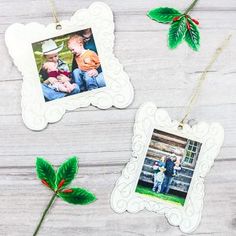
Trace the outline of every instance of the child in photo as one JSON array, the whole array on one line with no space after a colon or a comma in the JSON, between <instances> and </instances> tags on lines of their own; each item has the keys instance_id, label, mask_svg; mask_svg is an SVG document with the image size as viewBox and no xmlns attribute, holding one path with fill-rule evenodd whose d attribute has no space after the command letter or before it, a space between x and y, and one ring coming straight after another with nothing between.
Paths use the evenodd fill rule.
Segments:
<instances>
[{"instance_id":1,"label":"child in photo","mask_svg":"<svg viewBox=\"0 0 236 236\"><path fill-rule=\"evenodd\" d=\"M159 169L159 165L158 161L155 161L152 168L153 168L154 173L158 173Z\"/></svg>"},{"instance_id":2,"label":"child in photo","mask_svg":"<svg viewBox=\"0 0 236 236\"><path fill-rule=\"evenodd\" d=\"M157 192L160 193L162 184L165 176L164 177L164 173L166 169L163 167L158 167L159 171L159 172L154 174L154 185L152 190L153 192Z\"/></svg>"},{"instance_id":3,"label":"child in photo","mask_svg":"<svg viewBox=\"0 0 236 236\"><path fill-rule=\"evenodd\" d=\"M64 97L69 94L75 94L80 92L78 85L69 83L73 80L69 77L69 68L67 64L63 60L59 58L59 53L64 47L63 43L58 46L54 40L50 39L43 42L41 46L41 52L43 56L44 63L39 72L42 82L42 88L44 96L46 101L49 101Z\"/></svg>"},{"instance_id":4,"label":"child in photo","mask_svg":"<svg viewBox=\"0 0 236 236\"><path fill-rule=\"evenodd\" d=\"M51 82L48 86L58 91L70 93L72 91L76 88L76 84L75 83L71 84L70 81L69 77L70 73L69 71L66 71L58 69L58 67L57 63L48 61L50 62L45 62L43 65L43 69L45 69L46 70L48 74L48 78L54 78L54 80L52 79L50 80ZM62 81L58 80L62 77L60 76L64 76L64 80Z\"/></svg>"},{"instance_id":5,"label":"child in photo","mask_svg":"<svg viewBox=\"0 0 236 236\"><path fill-rule=\"evenodd\" d=\"M90 50L94 52L98 55L97 49L95 43L93 35L91 28L86 29L81 31L79 31L75 34L82 36L84 40L84 47L86 50ZM78 66L75 59L75 55L74 55L72 63L72 71L79 67ZM105 86L104 81L101 81L100 80L99 87L103 87ZM100 72L101 74L102 70L101 65L97 70L99 74ZM90 76L92 76L91 73ZM101 80L101 78L99 79ZM101 86L102 85L104 86Z\"/></svg>"},{"instance_id":6,"label":"child in photo","mask_svg":"<svg viewBox=\"0 0 236 236\"><path fill-rule=\"evenodd\" d=\"M93 51L84 48L84 39L82 36L78 35L74 35L73 37L72 35L68 41L68 47L70 50L75 56L75 60L79 69L80 69L80 73L79 73L81 77L84 81L86 86L86 90L90 90L95 89L99 87L97 83L96 78L98 75L98 73L92 76L91 77L89 72L93 70L97 70L100 66L100 63L98 55Z\"/></svg>"},{"instance_id":7,"label":"child in photo","mask_svg":"<svg viewBox=\"0 0 236 236\"><path fill-rule=\"evenodd\" d=\"M181 166L180 161L178 158L174 163L175 163L173 174L173 176L177 176L179 171L181 170Z\"/></svg>"},{"instance_id":8,"label":"child in photo","mask_svg":"<svg viewBox=\"0 0 236 236\"><path fill-rule=\"evenodd\" d=\"M154 175L154 182L152 191L154 191L155 193L156 189L156 181L155 183L156 178L155 177L159 171L159 165L158 161L155 161L152 167Z\"/></svg>"},{"instance_id":9,"label":"child in photo","mask_svg":"<svg viewBox=\"0 0 236 236\"><path fill-rule=\"evenodd\" d=\"M165 156L163 156L159 159L161 160L158 160L158 164L160 167L164 167L165 165Z\"/></svg>"}]
</instances>

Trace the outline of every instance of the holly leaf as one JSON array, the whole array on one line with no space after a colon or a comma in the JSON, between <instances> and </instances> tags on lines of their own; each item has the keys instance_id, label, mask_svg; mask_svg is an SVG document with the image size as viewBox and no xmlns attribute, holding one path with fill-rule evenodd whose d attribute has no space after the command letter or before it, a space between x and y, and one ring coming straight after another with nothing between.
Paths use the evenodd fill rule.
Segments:
<instances>
[{"instance_id":1,"label":"holly leaf","mask_svg":"<svg viewBox=\"0 0 236 236\"><path fill-rule=\"evenodd\" d=\"M185 35L187 29L186 25L186 21L185 17L181 17L180 19L172 23L170 28L169 31L168 38L168 42L169 48L173 49L175 48L182 42Z\"/></svg>"},{"instance_id":2,"label":"holly leaf","mask_svg":"<svg viewBox=\"0 0 236 236\"><path fill-rule=\"evenodd\" d=\"M65 201L72 204L84 205L89 204L95 201L96 200L96 196L92 193L84 189L80 188L70 188L72 189L67 189L63 191L58 193L58 196Z\"/></svg>"},{"instance_id":3,"label":"holly leaf","mask_svg":"<svg viewBox=\"0 0 236 236\"><path fill-rule=\"evenodd\" d=\"M75 177L77 173L78 169L78 164L77 157L72 157L66 161L58 168L56 178L56 183L57 189L63 188L70 184Z\"/></svg>"},{"instance_id":4,"label":"holly leaf","mask_svg":"<svg viewBox=\"0 0 236 236\"><path fill-rule=\"evenodd\" d=\"M150 10L147 14L147 16L153 20L157 21L161 23L171 23L174 17L181 16L182 14L177 10L173 8L163 7L159 7L161 8L157 8Z\"/></svg>"},{"instance_id":5,"label":"holly leaf","mask_svg":"<svg viewBox=\"0 0 236 236\"><path fill-rule=\"evenodd\" d=\"M198 51L200 47L200 34L198 28L191 19L188 18L187 20L188 20L190 28L189 26L189 28L186 32L185 36L185 40L189 46L191 48L195 51Z\"/></svg>"},{"instance_id":6,"label":"holly leaf","mask_svg":"<svg viewBox=\"0 0 236 236\"><path fill-rule=\"evenodd\" d=\"M55 187L56 173L53 167L49 162L44 159L40 157L37 157L36 164L36 170L38 178L41 179L44 184L48 185L51 189L55 190Z\"/></svg>"}]
</instances>

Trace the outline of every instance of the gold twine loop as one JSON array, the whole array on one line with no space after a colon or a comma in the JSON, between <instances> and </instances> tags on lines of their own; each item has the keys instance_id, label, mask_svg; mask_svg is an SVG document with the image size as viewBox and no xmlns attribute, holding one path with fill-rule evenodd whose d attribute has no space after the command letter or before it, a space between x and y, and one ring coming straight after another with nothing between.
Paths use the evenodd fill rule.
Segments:
<instances>
[{"instance_id":1,"label":"gold twine loop","mask_svg":"<svg viewBox=\"0 0 236 236\"><path fill-rule=\"evenodd\" d=\"M61 25L57 15L57 12L54 0L49 0L51 4L52 14L54 21L56 25L56 29L59 30L63 29L62 28L62 25Z\"/></svg>"},{"instance_id":2,"label":"gold twine loop","mask_svg":"<svg viewBox=\"0 0 236 236\"><path fill-rule=\"evenodd\" d=\"M223 42L215 51L209 63L203 72L200 77L197 85L193 93L190 98L189 102L185 110L185 114L180 122L179 126L177 127L180 129L182 129L185 122L187 118L192 110L194 103L196 103L197 97L199 96L203 82L205 81L207 73L208 73L214 63L215 63L219 56L221 54L228 44L232 36L233 35L229 35Z\"/></svg>"}]
</instances>

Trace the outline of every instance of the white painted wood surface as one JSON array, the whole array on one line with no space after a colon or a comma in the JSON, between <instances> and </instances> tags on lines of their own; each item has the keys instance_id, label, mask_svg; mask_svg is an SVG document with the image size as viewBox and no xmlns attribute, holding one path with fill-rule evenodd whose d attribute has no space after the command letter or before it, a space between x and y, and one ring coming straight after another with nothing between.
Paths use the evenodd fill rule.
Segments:
<instances>
[{"instance_id":1,"label":"white painted wood surface","mask_svg":"<svg viewBox=\"0 0 236 236\"><path fill-rule=\"evenodd\" d=\"M236 235L236 146L235 142L236 128L236 82L235 78L236 44L235 34L236 30L236 0L216 0L200 1L191 15L201 22L201 49L199 53L193 52L184 44L174 51L169 50L166 45L168 25L159 24L147 18L146 13L149 9L159 6L171 6L184 10L192 1L149 0L103 1L111 6L115 16L116 34L115 53L125 67L135 88L135 100L129 108L124 110L113 109L102 111L92 107L67 113L61 121L40 132L29 131L22 123L20 105L21 75L14 66L8 54L4 41L4 32L9 25L16 22L27 23L34 21L46 24L51 21L49 0L0 0L0 56L1 60L0 83L0 235L31 235L50 197L49 191L40 184L36 177L34 168L36 156L43 156L57 165L70 155L78 155L80 159L80 173L74 183L88 188L97 195L98 201L88 206L72 206L58 200L48 216L39 235L128 235L183 235L178 229L169 225L164 217L146 211L136 214L116 214L110 208L109 198L114 185L131 154L131 144L134 116L140 104L147 101L154 101L158 107L165 107L174 119L180 119L184 108L201 72L209 61L210 57L216 48L228 34L232 33L233 37L230 44L210 71L198 102L190 118L195 120L218 121L225 127L225 141L219 157L206 180L206 189L205 204L201 223L195 234L200 235ZM56 0L59 17L67 20L76 9L89 7L92 0Z\"/></svg>"}]
</instances>

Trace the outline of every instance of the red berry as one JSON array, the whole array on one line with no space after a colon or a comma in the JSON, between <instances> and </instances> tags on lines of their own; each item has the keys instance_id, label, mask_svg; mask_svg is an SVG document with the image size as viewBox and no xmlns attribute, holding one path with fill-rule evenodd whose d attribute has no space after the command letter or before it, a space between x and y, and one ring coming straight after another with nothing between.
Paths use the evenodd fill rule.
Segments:
<instances>
[{"instance_id":1,"label":"red berry","mask_svg":"<svg viewBox=\"0 0 236 236\"><path fill-rule=\"evenodd\" d=\"M58 185L58 189L60 189L63 185L65 182L65 180L63 178Z\"/></svg>"},{"instance_id":2,"label":"red berry","mask_svg":"<svg viewBox=\"0 0 236 236\"><path fill-rule=\"evenodd\" d=\"M180 16L175 17L173 18L173 22L178 21L180 18Z\"/></svg>"},{"instance_id":3,"label":"red berry","mask_svg":"<svg viewBox=\"0 0 236 236\"><path fill-rule=\"evenodd\" d=\"M199 21L195 20L197 19L192 19L193 22L197 25L199 25Z\"/></svg>"},{"instance_id":4,"label":"red berry","mask_svg":"<svg viewBox=\"0 0 236 236\"><path fill-rule=\"evenodd\" d=\"M188 31L189 30L191 29L191 26L189 22L188 21L187 19L186 23Z\"/></svg>"},{"instance_id":5,"label":"red berry","mask_svg":"<svg viewBox=\"0 0 236 236\"><path fill-rule=\"evenodd\" d=\"M70 193L74 191L71 189L67 189L62 192L64 193Z\"/></svg>"},{"instance_id":6,"label":"red berry","mask_svg":"<svg viewBox=\"0 0 236 236\"><path fill-rule=\"evenodd\" d=\"M40 181L46 186L49 187L49 185L44 179Z\"/></svg>"}]
</instances>

